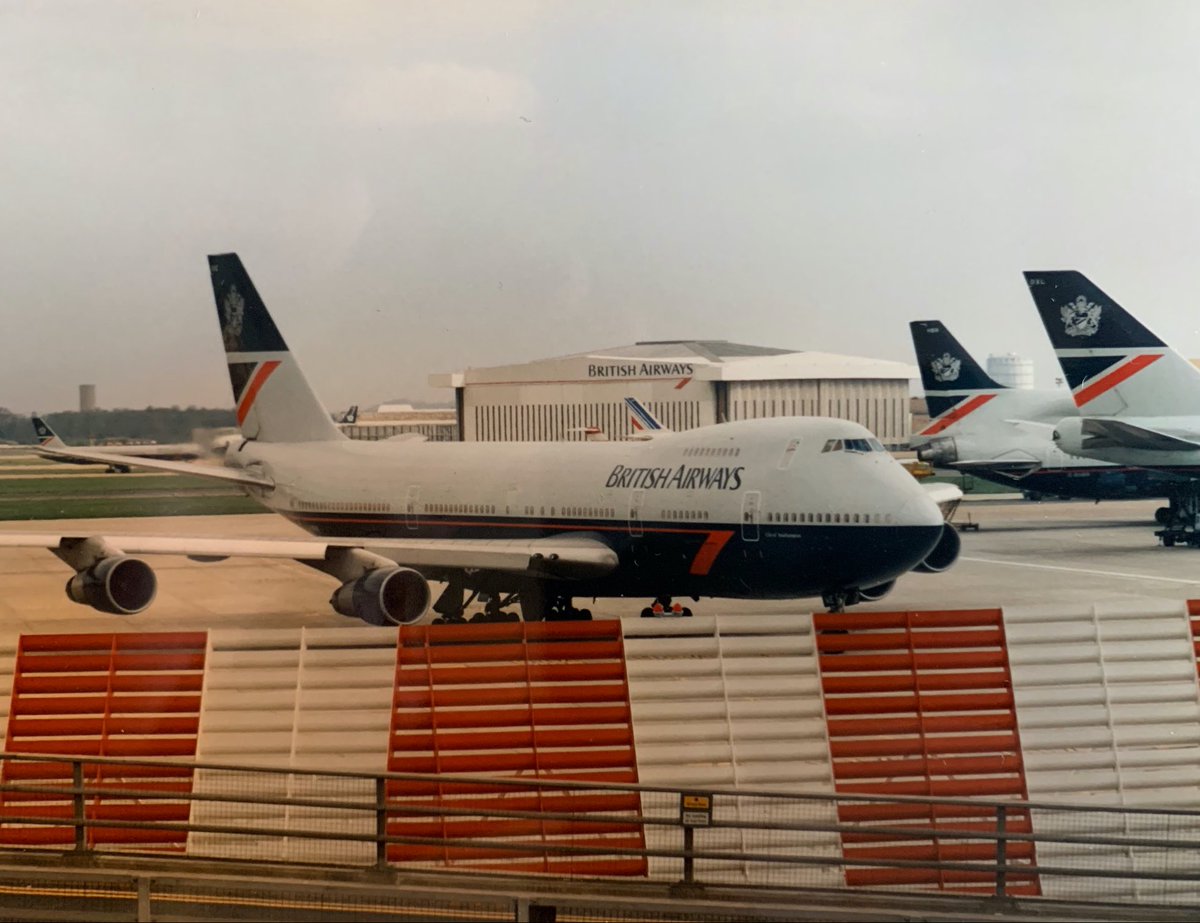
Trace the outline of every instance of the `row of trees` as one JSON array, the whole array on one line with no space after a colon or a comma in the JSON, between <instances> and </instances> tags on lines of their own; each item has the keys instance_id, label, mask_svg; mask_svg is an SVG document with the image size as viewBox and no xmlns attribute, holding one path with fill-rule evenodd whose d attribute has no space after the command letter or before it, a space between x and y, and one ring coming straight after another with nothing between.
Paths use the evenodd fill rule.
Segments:
<instances>
[{"instance_id":1,"label":"row of trees","mask_svg":"<svg viewBox=\"0 0 1200 923\"><path fill-rule=\"evenodd\" d=\"M122 409L62 412L44 415L46 420L66 443L87 444L110 439L133 440L152 440L163 444L190 441L193 429L236 426L234 410L175 406L167 408ZM29 415L13 413L6 408L0 408L0 441L28 444L35 441Z\"/></svg>"}]
</instances>

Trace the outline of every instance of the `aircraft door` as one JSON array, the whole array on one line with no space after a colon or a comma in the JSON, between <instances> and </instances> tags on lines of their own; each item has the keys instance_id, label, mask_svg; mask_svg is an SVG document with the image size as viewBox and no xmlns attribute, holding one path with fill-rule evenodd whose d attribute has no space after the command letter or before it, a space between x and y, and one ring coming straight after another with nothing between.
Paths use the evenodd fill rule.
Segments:
<instances>
[{"instance_id":1,"label":"aircraft door","mask_svg":"<svg viewBox=\"0 0 1200 923\"><path fill-rule=\"evenodd\" d=\"M406 527L410 530L416 530L418 526L420 495L420 485L410 485L407 492L405 508L405 519Z\"/></svg>"},{"instance_id":2,"label":"aircraft door","mask_svg":"<svg viewBox=\"0 0 1200 923\"><path fill-rule=\"evenodd\" d=\"M629 534L633 537L643 537L642 510L645 491L641 489L635 489L631 494L628 525L629 523Z\"/></svg>"},{"instance_id":3,"label":"aircraft door","mask_svg":"<svg viewBox=\"0 0 1200 923\"><path fill-rule=\"evenodd\" d=\"M743 499L741 533L743 541L754 542L759 541L759 530L761 514L761 491L750 491L745 494Z\"/></svg>"}]
</instances>

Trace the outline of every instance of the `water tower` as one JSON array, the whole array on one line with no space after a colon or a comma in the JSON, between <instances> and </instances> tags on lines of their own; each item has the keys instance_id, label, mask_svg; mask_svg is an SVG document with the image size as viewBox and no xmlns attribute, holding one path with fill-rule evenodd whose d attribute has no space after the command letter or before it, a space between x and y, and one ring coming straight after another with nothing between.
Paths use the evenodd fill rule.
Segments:
<instances>
[{"instance_id":1,"label":"water tower","mask_svg":"<svg viewBox=\"0 0 1200 923\"><path fill-rule=\"evenodd\" d=\"M1001 355L989 355L987 359L987 372L996 382L1007 387L1022 389L1034 389L1034 369L1032 360L1012 353Z\"/></svg>"}]
</instances>

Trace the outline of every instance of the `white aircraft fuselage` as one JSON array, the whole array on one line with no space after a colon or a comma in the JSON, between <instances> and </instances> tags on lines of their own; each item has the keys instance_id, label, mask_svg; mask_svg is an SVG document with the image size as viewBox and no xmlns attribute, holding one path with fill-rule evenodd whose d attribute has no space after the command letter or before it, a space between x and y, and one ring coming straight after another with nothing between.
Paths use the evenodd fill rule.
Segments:
<instances>
[{"instance_id":1,"label":"white aircraft fuselage","mask_svg":"<svg viewBox=\"0 0 1200 923\"><path fill-rule=\"evenodd\" d=\"M943 516L922 488L887 451L825 450L828 445L873 439L865 428L847 421L819 418L782 418L717 424L644 442L574 443L454 443L335 441L278 444L249 440L227 453L226 464L272 480L273 490L249 489L262 503L317 535L361 538L526 539L575 533L605 542L619 555L620 565L608 575L570 582L571 593L580 596L706 596L790 598L822 594L835 587L872 587L891 581L922 562L943 536Z\"/></svg>"}]
</instances>

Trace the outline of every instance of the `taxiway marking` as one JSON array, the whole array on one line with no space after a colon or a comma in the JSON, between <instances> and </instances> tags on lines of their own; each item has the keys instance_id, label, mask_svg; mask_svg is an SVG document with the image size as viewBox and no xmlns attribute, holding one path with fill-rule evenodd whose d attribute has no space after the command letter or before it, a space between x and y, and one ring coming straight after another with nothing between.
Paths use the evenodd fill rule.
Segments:
<instances>
[{"instance_id":1,"label":"taxiway marking","mask_svg":"<svg viewBox=\"0 0 1200 923\"><path fill-rule=\"evenodd\" d=\"M1165 577L1124 572L1119 572L1030 563L1029 562L1009 561L975 557L961 556L959 560L983 563L1056 571L1112 577L1117 577L1153 581L1200 585L1200 580Z\"/></svg>"}]
</instances>

